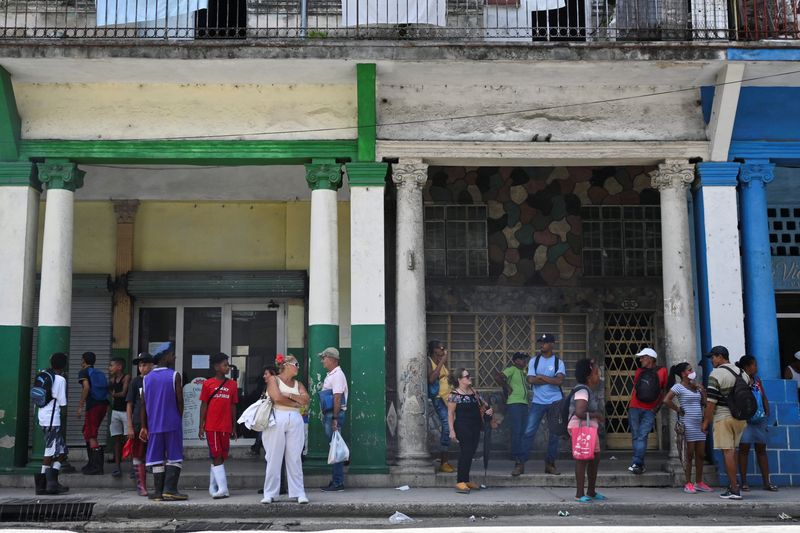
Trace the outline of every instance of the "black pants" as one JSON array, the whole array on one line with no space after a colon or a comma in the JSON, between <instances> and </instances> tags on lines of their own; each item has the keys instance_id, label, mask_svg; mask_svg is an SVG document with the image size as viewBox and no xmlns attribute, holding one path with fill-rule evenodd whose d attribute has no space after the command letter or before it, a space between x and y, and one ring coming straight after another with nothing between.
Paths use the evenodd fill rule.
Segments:
<instances>
[{"instance_id":1,"label":"black pants","mask_svg":"<svg viewBox=\"0 0 800 533\"><path fill-rule=\"evenodd\" d=\"M470 482L470 472L473 458L476 452L480 438L480 424L471 421L459 424L457 419L454 424L454 428L460 445L460 451L457 468L457 483Z\"/></svg>"}]
</instances>

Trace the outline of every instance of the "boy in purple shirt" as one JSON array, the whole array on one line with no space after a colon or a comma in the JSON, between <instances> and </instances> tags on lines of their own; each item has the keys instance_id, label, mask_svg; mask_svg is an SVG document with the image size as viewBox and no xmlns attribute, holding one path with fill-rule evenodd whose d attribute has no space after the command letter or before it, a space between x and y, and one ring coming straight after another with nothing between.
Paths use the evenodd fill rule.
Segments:
<instances>
[{"instance_id":1,"label":"boy in purple shirt","mask_svg":"<svg viewBox=\"0 0 800 533\"><path fill-rule=\"evenodd\" d=\"M174 344L169 342L160 346L155 357L158 366L144 377L143 384L140 439L148 443L146 455L146 465L152 467L154 482L154 492L148 497L153 500L175 501L189 499L178 491L178 482L181 472L183 457L183 435L182 428L183 396L181 375L171 368L175 361Z\"/></svg>"}]
</instances>

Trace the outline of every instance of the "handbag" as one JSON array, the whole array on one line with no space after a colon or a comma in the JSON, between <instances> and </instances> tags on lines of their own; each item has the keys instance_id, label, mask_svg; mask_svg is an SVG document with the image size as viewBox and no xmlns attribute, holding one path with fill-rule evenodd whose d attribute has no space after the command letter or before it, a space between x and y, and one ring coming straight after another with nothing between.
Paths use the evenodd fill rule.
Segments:
<instances>
[{"instance_id":1,"label":"handbag","mask_svg":"<svg viewBox=\"0 0 800 533\"><path fill-rule=\"evenodd\" d=\"M590 426L590 420L587 412L586 425L584 425L582 420L577 427L573 429L571 438L572 442L572 455L575 460L586 461L594 460L595 454L595 450L598 437L598 428Z\"/></svg>"},{"instance_id":2,"label":"handbag","mask_svg":"<svg viewBox=\"0 0 800 533\"><path fill-rule=\"evenodd\" d=\"M757 405L757 409L754 415L747 422L751 424L755 423L759 423L766 419L766 415L763 403L763 400L761 392L754 384L751 389L756 400Z\"/></svg>"},{"instance_id":3,"label":"handbag","mask_svg":"<svg viewBox=\"0 0 800 533\"><path fill-rule=\"evenodd\" d=\"M267 430L273 423L272 421L273 417L273 404L271 398L267 395L266 397L259 400L260 404L256 410L251 428L253 431L260 432Z\"/></svg>"},{"instance_id":4,"label":"handbag","mask_svg":"<svg viewBox=\"0 0 800 533\"><path fill-rule=\"evenodd\" d=\"M322 413L325 414L332 412L334 407L334 394L332 389L325 389L319 391L320 407ZM343 394L340 406L341 411L345 411L347 403L346 404L346 399Z\"/></svg>"}]
</instances>

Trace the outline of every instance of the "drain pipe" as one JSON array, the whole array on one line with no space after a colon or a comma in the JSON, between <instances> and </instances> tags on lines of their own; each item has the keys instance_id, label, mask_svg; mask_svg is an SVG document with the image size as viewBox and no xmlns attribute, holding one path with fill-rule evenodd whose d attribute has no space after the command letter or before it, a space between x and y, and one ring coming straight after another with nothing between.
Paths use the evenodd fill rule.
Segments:
<instances>
[{"instance_id":1,"label":"drain pipe","mask_svg":"<svg viewBox=\"0 0 800 533\"><path fill-rule=\"evenodd\" d=\"M308 0L301 0L300 7L300 14L301 18L300 23L300 31L299 33L300 37L307 37L308 21Z\"/></svg>"}]
</instances>

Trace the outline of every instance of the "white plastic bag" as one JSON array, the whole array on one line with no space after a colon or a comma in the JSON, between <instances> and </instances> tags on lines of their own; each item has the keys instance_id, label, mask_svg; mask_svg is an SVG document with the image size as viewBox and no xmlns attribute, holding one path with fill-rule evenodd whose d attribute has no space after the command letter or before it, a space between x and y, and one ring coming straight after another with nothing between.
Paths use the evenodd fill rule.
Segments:
<instances>
[{"instance_id":1,"label":"white plastic bag","mask_svg":"<svg viewBox=\"0 0 800 533\"><path fill-rule=\"evenodd\" d=\"M328 464L334 464L348 461L350 454L349 449L339 431L335 431L331 439L328 457Z\"/></svg>"}]
</instances>

